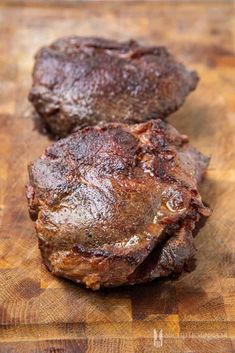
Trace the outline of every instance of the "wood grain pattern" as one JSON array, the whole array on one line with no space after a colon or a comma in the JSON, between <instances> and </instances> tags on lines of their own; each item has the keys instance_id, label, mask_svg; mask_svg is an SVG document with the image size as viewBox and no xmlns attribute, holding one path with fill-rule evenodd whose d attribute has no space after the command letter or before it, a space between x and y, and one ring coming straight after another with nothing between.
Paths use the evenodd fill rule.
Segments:
<instances>
[{"instance_id":1,"label":"wood grain pattern","mask_svg":"<svg viewBox=\"0 0 235 353\"><path fill-rule=\"evenodd\" d=\"M137 3L120 3L116 2L86 3L70 7L30 6L26 0L18 7L5 1L0 3L0 252L0 353L144 353L156 352L167 353L232 353L235 349L235 243L234 239L235 217L235 57L234 51L235 39L234 6L229 2L180 3L176 5L153 2ZM133 37L144 43L166 45L188 65L198 70L201 80L197 91L191 95L182 109L169 119L181 132L189 135L193 144L206 154L212 156L210 167L201 189L204 199L213 207L213 214L196 239L197 250L197 270L174 281L157 281L145 285L102 291L95 293L64 280L53 278L42 265L33 224L28 217L24 188L27 178L27 164L41 153L50 141L33 128L32 109L26 98L31 82L31 74L34 52L42 45L62 36L71 34L104 36L124 40ZM163 333L162 348L154 344L154 331Z\"/></svg>"}]
</instances>

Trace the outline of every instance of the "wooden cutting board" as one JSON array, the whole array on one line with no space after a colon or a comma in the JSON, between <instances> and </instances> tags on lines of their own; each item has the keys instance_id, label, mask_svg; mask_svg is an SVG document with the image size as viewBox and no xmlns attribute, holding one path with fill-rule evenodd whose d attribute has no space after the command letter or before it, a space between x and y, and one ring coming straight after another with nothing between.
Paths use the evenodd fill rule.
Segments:
<instances>
[{"instance_id":1,"label":"wooden cutting board","mask_svg":"<svg viewBox=\"0 0 235 353\"><path fill-rule=\"evenodd\" d=\"M234 8L232 2L148 3L120 3L116 2L82 3L76 6L50 6L46 3L33 1L16 6L17 1L1 1L0 10L0 235L0 353L144 353L148 352L187 353L232 353L235 349L235 235L235 62L234 49L235 41ZM145 285L93 292L64 280L54 278L42 265L33 223L29 220L24 192L24 186L27 180L27 165L45 149L51 142L33 128L32 109L27 100L27 95L31 82L31 73L34 53L42 45L50 42L58 37L72 34L105 36L123 40L133 37L144 43L166 45L188 65L198 70L201 80L196 92L191 95L185 104L169 121L182 132L189 135L192 143L204 153L212 156L210 167L201 189L204 199L213 209L213 214L196 239L197 251L197 269L175 281L157 281Z\"/></svg>"}]
</instances>

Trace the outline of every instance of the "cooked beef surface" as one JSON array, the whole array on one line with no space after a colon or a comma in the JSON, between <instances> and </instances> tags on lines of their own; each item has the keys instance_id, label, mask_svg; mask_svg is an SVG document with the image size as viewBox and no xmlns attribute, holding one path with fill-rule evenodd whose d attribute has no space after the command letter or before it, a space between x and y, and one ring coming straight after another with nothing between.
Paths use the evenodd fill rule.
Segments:
<instances>
[{"instance_id":1,"label":"cooked beef surface","mask_svg":"<svg viewBox=\"0 0 235 353\"><path fill-rule=\"evenodd\" d=\"M170 54L165 47L145 47L132 40L123 43L97 38L68 37L56 41L50 45L41 49L37 54L33 74L33 85L28 98L32 102L49 132L58 137L63 137L67 135L76 127L81 127L93 125L101 121L108 122L115 122L134 123L146 121L153 118L164 118L179 108L190 91L194 90L198 81L198 75L193 71L189 71Z\"/></svg>"},{"instance_id":2,"label":"cooked beef surface","mask_svg":"<svg viewBox=\"0 0 235 353\"><path fill-rule=\"evenodd\" d=\"M173 127L159 119L140 124L130 125L115 123L108 123L93 127L84 128L57 142L45 150L44 154L29 165L29 183L27 187L27 194L30 216L36 223L36 229L43 258L46 265L55 275L65 277L94 289L148 281L158 277L180 273L189 267L195 251L192 233L196 223L200 217L209 215L209 210L203 203L197 187L208 165L208 158L189 145L187 136L179 134Z\"/></svg>"}]
</instances>

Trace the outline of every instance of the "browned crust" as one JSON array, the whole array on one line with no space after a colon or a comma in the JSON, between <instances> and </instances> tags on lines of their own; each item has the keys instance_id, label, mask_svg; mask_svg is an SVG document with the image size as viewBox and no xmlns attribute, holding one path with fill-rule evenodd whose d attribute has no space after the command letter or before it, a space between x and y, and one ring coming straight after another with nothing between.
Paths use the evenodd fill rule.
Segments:
<instances>
[{"instance_id":1,"label":"browned crust","mask_svg":"<svg viewBox=\"0 0 235 353\"><path fill-rule=\"evenodd\" d=\"M101 121L111 122L138 123L154 118L159 118L163 119L180 107L189 93L195 89L198 79L196 72L188 70L171 55L165 47L145 47L132 40L123 43L97 38L68 37L60 39L50 45L40 49L36 55L33 73L33 84L28 98L32 102L49 132L56 136L63 137L70 133L75 127L82 127L96 124Z\"/></svg>"},{"instance_id":2,"label":"browned crust","mask_svg":"<svg viewBox=\"0 0 235 353\"><path fill-rule=\"evenodd\" d=\"M154 120L146 123L129 126L122 124L106 124L81 130L49 147L42 156L29 166L30 181L27 190L30 216L36 221L36 228L44 261L48 267L54 274L84 283L93 289L97 289L101 286L113 286L143 282L159 277L182 272L190 262L195 252L192 233L198 220L202 215L209 216L209 210L202 202L197 189L197 185L205 171L209 160L188 144L187 137L178 133L173 127L160 120Z\"/></svg>"}]
</instances>

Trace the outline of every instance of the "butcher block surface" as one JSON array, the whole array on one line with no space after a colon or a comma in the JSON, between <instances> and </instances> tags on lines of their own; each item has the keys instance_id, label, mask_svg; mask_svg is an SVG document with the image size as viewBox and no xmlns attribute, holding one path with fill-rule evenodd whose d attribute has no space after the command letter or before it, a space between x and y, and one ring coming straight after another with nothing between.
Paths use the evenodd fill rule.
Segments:
<instances>
[{"instance_id":1,"label":"butcher block surface","mask_svg":"<svg viewBox=\"0 0 235 353\"><path fill-rule=\"evenodd\" d=\"M150 353L154 352L169 353L231 353L235 351L235 102L235 41L234 4L230 2L127 2L96 2L80 3L61 1L55 7L55 2L27 1L1 1L0 6L0 324L0 353ZM157 280L148 284L93 292L63 279L54 278L42 265L33 223L29 219L25 195L28 163L41 154L46 146L53 142L34 128L32 107L26 98L31 84L31 75L34 53L41 45L50 43L58 37L72 34L104 36L120 40L135 38L144 44L166 45L188 66L197 70L201 78L198 88L179 111L170 117L169 121L181 132L189 135L191 143L205 154L211 156L210 167L201 188L202 197L213 208L213 213L194 241L198 249L196 270L173 281Z\"/></svg>"}]
</instances>

